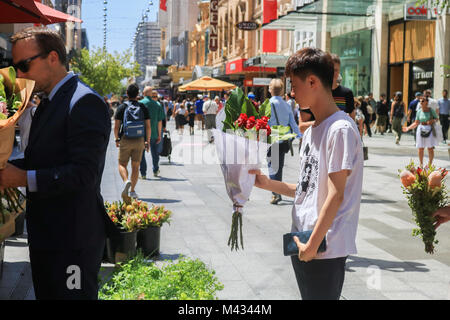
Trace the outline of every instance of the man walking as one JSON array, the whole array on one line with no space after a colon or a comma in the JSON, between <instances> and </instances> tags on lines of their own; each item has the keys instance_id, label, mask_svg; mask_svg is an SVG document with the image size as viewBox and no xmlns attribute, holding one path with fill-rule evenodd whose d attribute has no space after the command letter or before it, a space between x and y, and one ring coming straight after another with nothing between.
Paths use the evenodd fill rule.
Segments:
<instances>
[{"instance_id":1,"label":"man walking","mask_svg":"<svg viewBox=\"0 0 450 320\"><path fill-rule=\"evenodd\" d=\"M386 130L388 122L388 115L389 109L388 102L386 99L386 94L381 94L380 96L380 100L377 104L376 110L377 116L377 124L376 122L377 128L377 130L382 136Z\"/></svg>"},{"instance_id":2,"label":"man walking","mask_svg":"<svg viewBox=\"0 0 450 320\"><path fill-rule=\"evenodd\" d=\"M204 96L203 98L200 94L198 97L198 99L195 103L195 118L198 123L198 127L199 131L200 129L204 130L205 128L204 111L203 113Z\"/></svg>"},{"instance_id":3,"label":"man walking","mask_svg":"<svg viewBox=\"0 0 450 320\"><path fill-rule=\"evenodd\" d=\"M13 63L17 71L17 77L35 80L35 92L44 92L44 97L35 112L30 129L29 140L23 159L8 165L0 173L0 188L27 187L26 217L31 268L35 295L38 300L89 300L98 298L98 275L105 246L106 234L113 230L112 223L106 213L100 191L101 181L111 129L111 122L108 112L108 108L101 97L90 88L81 82L75 74L67 71L67 57L64 42L59 33L42 27L33 27L22 30L11 37Z\"/></svg>"},{"instance_id":4,"label":"man walking","mask_svg":"<svg viewBox=\"0 0 450 320\"><path fill-rule=\"evenodd\" d=\"M340 71L341 63L339 56L335 54L331 54L333 62L334 68L334 73L332 90L332 94L334 98L336 104L339 109L345 112L353 119L355 119L356 112L354 104L354 94L350 89L340 85L338 81L340 75Z\"/></svg>"},{"instance_id":5,"label":"man walking","mask_svg":"<svg viewBox=\"0 0 450 320\"><path fill-rule=\"evenodd\" d=\"M418 107L419 102L422 97L423 96L421 92L416 92L415 97L416 98L412 101L410 103L408 107L407 120L407 124L408 126L415 122L417 110L417 105ZM416 139L416 129L412 130L414 138L415 141Z\"/></svg>"},{"instance_id":6,"label":"man walking","mask_svg":"<svg viewBox=\"0 0 450 320\"><path fill-rule=\"evenodd\" d=\"M315 124L307 129L302 139L299 179L297 185L271 180L261 174L261 170L252 170L248 172L256 175L255 186L267 190L295 198L292 210L292 232L313 231L307 243L301 243L297 237L293 238L299 250L299 254L290 257L301 294L303 300L339 300L345 277L345 266L347 257L352 254L356 254L356 233L358 225L363 175L363 153L360 135L355 122L336 106L331 90L333 79L333 63L329 54L314 48L303 48L288 59L286 73L291 79L292 87L297 103L301 106L308 106L315 117ZM325 252L318 254L319 245L326 236L327 248Z\"/></svg>"},{"instance_id":7,"label":"man walking","mask_svg":"<svg viewBox=\"0 0 450 320\"><path fill-rule=\"evenodd\" d=\"M448 137L449 123L450 101L448 98L448 90L444 89L442 94L443 96L442 98L438 100L438 107L439 105L438 112L439 116L443 134L444 143L447 143Z\"/></svg>"},{"instance_id":8,"label":"man walking","mask_svg":"<svg viewBox=\"0 0 450 320\"><path fill-rule=\"evenodd\" d=\"M122 198L129 201L129 197L137 199L138 197L135 191L139 175L139 169L144 149L148 152L149 148L151 130L150 127L150 117L147 108L142 104L137 101L139 91L139 87L135 84L131 84L127 90L128 101L118 107L115 117L115 125L114 130L116 146L119 148L119 172L124 182L124 188L122 192ZM127 166L131 158L131 178L129 181ZM131 128L139 128L135 131Z\"/></svg>"},{"instance_id":9,"label":"man walking","mask_svg":"<svg viewBox=\"0 0 450 320\"><path fill-rule=\"evenodd\" d=\"M205 99L203 106L203 111L205 115L206 124L206 128L207 132L208 142L211 143L213 142L214 138L212 134L211 129L216 128L216 115L219 107L217 103L219 99L220 98L216 97L215 101L210 100L208 96L206 96Z\"/></svg>"},{"instance_id":10,"label":"man walking","mask_svg":"<svg viewBox=\"0 0 450 320\"><path fill-rule=\"evenodd\" d=\"M163 121L165 118L163 108L157 100L157 92L152 89L152 87L145 87L143 93L145 98L139 102L144 104L148 111L150 117L151 129L150 148L152 159L153 168L153 172L154 178L158 176L160 172L159 167L159 158L161 144L161 137L163 125ZM146 157L145 159L145 152L142 157L140 168L142 179L146 179L147 166Z\"/></svg>"}]
</instances>

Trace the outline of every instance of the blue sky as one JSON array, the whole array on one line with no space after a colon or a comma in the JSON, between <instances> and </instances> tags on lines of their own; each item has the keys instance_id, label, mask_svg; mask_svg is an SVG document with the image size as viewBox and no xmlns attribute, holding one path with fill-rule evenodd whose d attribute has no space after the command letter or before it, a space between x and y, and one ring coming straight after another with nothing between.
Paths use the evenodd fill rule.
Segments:
<instances>
[{"instance_id":1,"label":"blue sky","mask_svg":"<svg viewBox=\"0 0 450 320\"><path fill-rule=\"evenodd\" d=\"M138 24L141 20L143 12L147 9L149 0L108 0L107 9L107 50L111 53L115 51L122 52L130 48L132 40ZM104 7L103 0L82 0L82 18L83 22L82 27L87 29L87 33L89 42L90 50L94 47L103 47L103 9ZM159 0L153 0L153 6L150 6L149 21L156 21L159 8Z\"/></svg>"}]
</instances>

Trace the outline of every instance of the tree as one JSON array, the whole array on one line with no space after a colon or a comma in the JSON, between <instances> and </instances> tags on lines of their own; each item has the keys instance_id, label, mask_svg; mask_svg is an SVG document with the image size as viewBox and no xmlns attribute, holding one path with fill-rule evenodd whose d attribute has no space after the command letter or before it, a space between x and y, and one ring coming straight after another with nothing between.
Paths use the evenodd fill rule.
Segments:
<instances>
[{"instance_id":1,"label":"tree","mask_svg":"<svg viewBox=\"0 0 450 320\"><path fill-rule=\"evenodd\" d=\"M141 75L139 64L131 61L132 55L130 50L129 50L122 54L115 52L113 55L102 49L95 49L91 51L84 48L71 59L71 67L74 72L80 74L80 79L96 91L103 96L112 93L118 93L122 92L124 86L121 82L122 80Z\"/></svg>"},{"instance_id":2,"label":"tree","mask_svg":"<svg viewBox=\"0 0 450 320\"><path fill-rule=\"evenodd\" d=\"M431 6L441 7L439 8L443 9L446 6L450 4L450 0L431 0ZM419 5L423 5L428 4L428 0L419 0L418 3Z\"/></svg>"}]
</instances>

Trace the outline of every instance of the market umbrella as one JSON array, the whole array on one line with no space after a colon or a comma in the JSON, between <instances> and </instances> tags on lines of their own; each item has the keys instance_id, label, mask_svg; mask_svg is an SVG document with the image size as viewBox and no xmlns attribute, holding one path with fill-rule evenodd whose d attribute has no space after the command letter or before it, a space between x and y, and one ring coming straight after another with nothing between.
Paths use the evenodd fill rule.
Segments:
<instances>
[{"instance_id":1,"label":"market umbrella","mask_svg":"<svg viewBox=\"0 0 450 320\"><path fill-rule=\"evenodd\" d=\"M62 22L74 22L81 23L82 20L54 9L39 2L31 0L0 0L0 24L13 23L34 23L46 25Z\"/></svg>"},{"instance_id":2,"label":"market umbrella","mask_svg":"<svg viewBox=\"0 0 450 320\"><path fill-rule=\"evenodd\" d=\"M236 85L223 81L206 76L205 76L193 81L182 86L177 90L182 91L213 91L232 90L236 88Z\"/></svg>"}]
</instances>

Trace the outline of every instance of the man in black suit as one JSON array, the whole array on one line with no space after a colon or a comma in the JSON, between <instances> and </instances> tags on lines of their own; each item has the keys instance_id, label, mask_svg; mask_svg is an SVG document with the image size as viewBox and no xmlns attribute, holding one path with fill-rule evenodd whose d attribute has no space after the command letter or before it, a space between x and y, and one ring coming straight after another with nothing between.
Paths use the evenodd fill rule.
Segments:
<instances>
[{"instance_id":1,"label":"man in black suit","mask_svg":"<svg viewBox=\"0 0 450 320\"><path fill-rule=\"evenodd\" d=\"M27 200L26 215L33 283L37 299L98 299L98 274L101 264L107 231L111 230L111 222L107 216L100 191L100 186L111 129L111 122L108 112L108 108L101 97L81 82L75 74L66 70L67 59L64 43L58 33L44 28L32 27L17 33L11 38L13 61L18 73L18 77L35 80L35 91L44 93L45 97L36 110L30 130L29 143L25 151L25 157L22 161L8 165L4 170L0 171L0 187L27 186Z\"/></svg>"}]
</instances>

